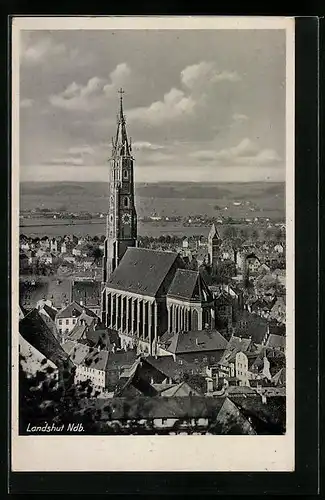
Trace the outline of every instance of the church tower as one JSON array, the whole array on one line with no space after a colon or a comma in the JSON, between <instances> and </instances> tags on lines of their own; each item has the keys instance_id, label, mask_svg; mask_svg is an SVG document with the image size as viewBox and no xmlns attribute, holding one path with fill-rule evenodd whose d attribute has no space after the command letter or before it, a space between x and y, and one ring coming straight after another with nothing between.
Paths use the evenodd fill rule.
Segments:
<instances>
[{"instance_id":1,"label":"church tower","mask_svg":"<svg viewBox=\"0 0 325 500\"><path fill-rule=\"evenodd\" d=\"M208 236L208 248L209 264L212 268L212 272L215 273L216 271L220 256L220 248L222 241L216 228L214 223L213 223Z\"/></svg>"},{"instance_id":2,"label":"church tower","mask_svg":"<svg viewBox=\"0 0 325 500\"><path fill-rule=\"evenodd\" d=\"M133 167L134 159L132 155L132 146L127 134L125 116L123 110L123 95L124 91L119 89L120 101L119 113L117 117L117 129L115 137L112 140L112 154L110 160L109 190L106 237L105 243L103 265L103 282L106 283L112 273L119 264L128 247L133 247L137 246L137 217L134 199L134 174Z\"/></svg>"}]
</instances>

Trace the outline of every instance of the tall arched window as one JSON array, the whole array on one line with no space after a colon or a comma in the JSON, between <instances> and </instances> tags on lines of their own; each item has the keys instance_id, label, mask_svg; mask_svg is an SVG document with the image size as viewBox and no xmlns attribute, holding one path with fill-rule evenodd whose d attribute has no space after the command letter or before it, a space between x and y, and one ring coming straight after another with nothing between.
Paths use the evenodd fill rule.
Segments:
<instances>
[{"instance_id":1,"label":"tall arched window","mask_svg":"<svg viewBox=\"0 0 325 500\"><path fill-rule=\"evenodd\" d=\"M191 324L192 322L191 326L194 331L198 329L198 313L194 308L192 311Z\"/></svg>"}]
</instances>

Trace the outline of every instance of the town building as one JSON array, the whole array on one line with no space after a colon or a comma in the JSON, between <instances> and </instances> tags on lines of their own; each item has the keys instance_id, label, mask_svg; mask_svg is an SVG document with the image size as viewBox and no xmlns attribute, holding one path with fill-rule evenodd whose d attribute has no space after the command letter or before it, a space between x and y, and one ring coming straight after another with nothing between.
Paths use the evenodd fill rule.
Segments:
<instances>
[{"instance_id":1,"label":"town building","mask_svg":"<svg viewBox=\"0 0 325 500\"><path fill-rule=\"evenodd\" d=\"M62 309L57 313L55 318L55 322L57 329L63 340L75 327L77 323L80 325L84 323L86 324L95 323L99 322L99 317L92 311L84 306L82 306L76 302L72 302L67 306Z\"/></svg>"}]
</instances>

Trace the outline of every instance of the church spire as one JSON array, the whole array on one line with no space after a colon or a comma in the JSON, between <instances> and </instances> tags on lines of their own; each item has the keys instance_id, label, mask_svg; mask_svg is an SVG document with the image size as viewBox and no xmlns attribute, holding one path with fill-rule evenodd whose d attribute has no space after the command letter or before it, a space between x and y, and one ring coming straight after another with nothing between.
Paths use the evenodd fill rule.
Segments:
<instances>
[{"instance_id":1,"label":"church spire","mask_svg":"<svg viewBox=\"0 0 325 500\"><path fill-rule=\"evenodd\" d=\"M123 95L125 92L121 87L118 92L120 95L120 104L119 113L117 117L117 130L115 140L113 146L113 154L114 156L118 155L123 156L130 156L130 151L131 149L128 140L126 128L126 122L123 107Z\"/></svg>"}]
</instances>

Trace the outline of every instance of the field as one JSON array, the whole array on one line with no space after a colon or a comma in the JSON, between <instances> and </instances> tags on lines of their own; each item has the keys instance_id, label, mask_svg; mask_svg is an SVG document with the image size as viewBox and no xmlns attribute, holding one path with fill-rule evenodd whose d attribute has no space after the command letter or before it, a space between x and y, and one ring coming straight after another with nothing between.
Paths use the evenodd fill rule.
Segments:
<instances>
[{"instance_id":1,"label":"field","mask_svg":"<svg viewBox=\"0 0 325 500\"><path fill-rule=\"evenodd\" d=\"M175 214L183 216L191 214L199 214L216 215L218 211L213 208L217 205L221 207L227 206L230 214L234 215L240 213L244 202L249 202L265 214L269 213L280 217L284 216L285 196L285 183L228 183L216 184L212 183L206 184L179 182L180 183L136 184L136 203L139 216L150 215L153 211L163 214ZM106 212L107 208L107 197L108 187L106 183L30 183L21 183L20 190L20 210L29 210L38 207L72 211ZM242 206L234 206L234 202L240 202Z\"/></svg>"},{"instance_id":2,"label":"field","mask_svg":"<svg viewBox=\"0 0 325 500\"><path fill-rule=\"evenodd\" d=\"M182 217L198 215L204 215L217 218L221 215L239 218L267 217L271 219L283 218L285 214L285 184L261 182L251 183L196 183L181 182L177 183L164 183L136 184L136 202L138 217L150 216L155 213L164 216L178 215ZM31 210L38 207L71 212L86 211L92 213L100 212L105 214L107 210L107 197L108 187L106 183L78 183L66 182L58 183L29 182L20 184L20 210ZM165 227L139 222L139 234L157 236L161 234L206 234L206 229L202 227L196 228L185 228L174 223ZM81 225L75 225L72 230L76 234L105 234L105 218L98 224L92 224L88 221ZM65 226L55 226L38 228L22 228L23 234L65 234L72 231ZM38 223L49 223L54 221L42 220ZM24 224L37 222L24 220Z\"/></svg>"}]
</instances>

